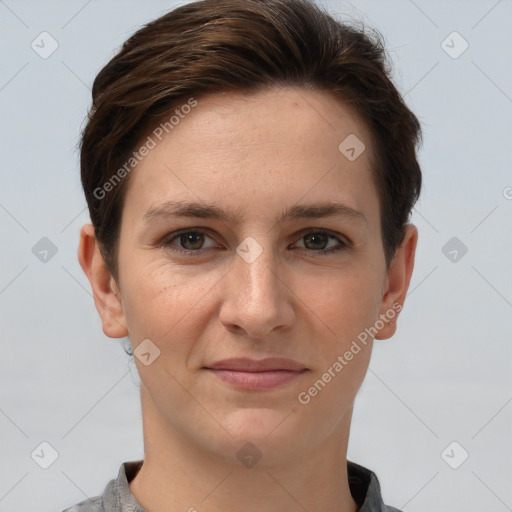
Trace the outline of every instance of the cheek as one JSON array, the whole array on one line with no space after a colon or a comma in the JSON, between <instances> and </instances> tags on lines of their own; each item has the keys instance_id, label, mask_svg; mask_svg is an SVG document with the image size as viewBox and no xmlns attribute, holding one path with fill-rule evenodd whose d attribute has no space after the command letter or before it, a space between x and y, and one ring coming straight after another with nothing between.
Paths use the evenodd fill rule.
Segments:
<instances>
[{"instance_id":1,"label":"cheek","mask_svg":"<svg viewBox=\"0 0 512 512\"><path fill-rule=\"evenodd\" d=\"M155 341L163 349L163 343L168 344L170 339L175 340L179 343L194 335L194 331L201 332L201 318L199 314L203 309L209 293L216 285L218 278L212 273L203 273L200 279L193 276L192 271L184 267L179 268L163 260L142 265L132 265L134 270L125 281L125 296L123 302L126 320L132 343L136 344L141 340L147 338Z\"/></svg>"},{"instance_id":2,"label":"cheek","mask_svg":"<svg viewBox=\"0 0 512 512\"><path fill-rule=\"evenodd\" d=\"M334 337L336 341L332 346L333 350L341 350L351 340L356 338L360 332L374 324L378 316L381 299L381 290L378 276L367 273L344 275L336 280L331 279L313 286L313 283L304 283L304 290L318 290L312 293L308 291L306 305L320 318L331 341Z\"/></svg>"}]
</instances>

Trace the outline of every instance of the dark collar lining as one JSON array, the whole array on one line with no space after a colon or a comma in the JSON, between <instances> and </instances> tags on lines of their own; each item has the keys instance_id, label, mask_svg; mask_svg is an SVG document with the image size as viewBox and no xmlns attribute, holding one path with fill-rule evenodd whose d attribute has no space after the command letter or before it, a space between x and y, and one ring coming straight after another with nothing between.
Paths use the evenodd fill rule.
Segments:
<instances>
[{"instance_id":1,"label":"dark collar lining","mask_svg":"<svg viewBox=\"0 0 512 512\"><path fill-rule=\"evenodd\" d=\"M351 494L359 507L362 507L366 499L370 486L372 474L369 470L351 461L347 461L347 467L348 481Z\"/></svg>"},{"instance_id":2,"label":"dark collar lining","mask_svg":"<svg viewBox=\"0 0 512 512\"><path fill-rule=\"evenodd\" d=\"M126 462L124 463L126 479L129 484L135 477L139 471L142 466L143 462L143 460L138 460L140 461L134 461Z\"/></svg>"}]
</instances>

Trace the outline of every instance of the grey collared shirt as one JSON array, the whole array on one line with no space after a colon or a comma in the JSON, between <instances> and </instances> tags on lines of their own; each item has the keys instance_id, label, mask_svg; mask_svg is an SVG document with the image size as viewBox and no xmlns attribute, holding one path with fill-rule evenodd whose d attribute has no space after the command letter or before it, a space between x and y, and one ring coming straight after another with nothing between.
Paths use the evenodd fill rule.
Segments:
<instances>
[{"instance_id":1,"label":"grey collared shirt","mask_svg":"<svg viewBox=\"0 0 512 512\"><path fill-rule=\"evenodd\" d=\"M81 502L62 512L147 512L136 500L129 488L129 482L134 478L141 466L143 461L136 461L124 462L121 466L117 478L109 481L102 495ZM364 467L347 460L348 479L350 491L359 508L359 512L400 512L398 509L384 505L381 494L380 486L376 474Z\"/></svg>"}]
</instances>

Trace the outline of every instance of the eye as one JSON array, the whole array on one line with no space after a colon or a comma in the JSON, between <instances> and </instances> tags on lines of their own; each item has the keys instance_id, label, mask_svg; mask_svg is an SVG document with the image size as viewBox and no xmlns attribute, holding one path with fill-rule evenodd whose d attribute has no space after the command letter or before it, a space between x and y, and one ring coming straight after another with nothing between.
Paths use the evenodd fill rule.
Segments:
<instances>
[{"instance_id":1,"label":"eye","mask_svg":"<svg viewBox=\"0 0 512 512\"><path fill-rule=\"evenodd\" d=\"M302 235L300 240L303 241L303 247L316 255L327 255L348 248L349 244L337 235L329 231L323 230L312 230Z\"/></svg>"},{"instance_id":2,"label":"eye","mask_svg":"<svg viewBox=\"0 0 512 512\"><path fill-rule=\"evenodd\" d=\"M165 239L162 244L166 248L179 252L188 253L197 253L202 249L218 247L218 245L214 240L201 230L190 230L186 231L182 231L171 235ZM206 247L204 246L206 238L211 240L210 245Z\"/></svg>"}]
</instances>

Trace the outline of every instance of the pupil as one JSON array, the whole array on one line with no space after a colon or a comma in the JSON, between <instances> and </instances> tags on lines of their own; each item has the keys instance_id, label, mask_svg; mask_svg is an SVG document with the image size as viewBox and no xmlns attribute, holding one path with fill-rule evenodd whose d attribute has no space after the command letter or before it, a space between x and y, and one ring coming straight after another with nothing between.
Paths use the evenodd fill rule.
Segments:
<instances>
[{"instance_id":1,"label":"pupil","mask_svg":"<svg viewBox=\"0 0 512 512\"><path fill-rule=\"evenodd\" d=\"M325 248L325 246L327 242L328 237L326 234L320 233L313 233L315 234L311 234L305 235L306 244L307 246L307 243L312 241L313 245L317 244L317 246L312 248L321 249ZM320 247L317 247L319 243Z\"/></svg>"},{"instance_id":2,"label":"pupil","mask_svg":"<svg viewBox=\"0 0 512 512\"><path fill-rule=\"evenodd\" d=\"M192 250L200 249L203 242L202 237L203 235L199 233L188 233L190 234L185 234L181 235L181 242L183 246L187 249ZM190 243L193 247L192 247L186 245L190 242Z\"/></svg>"}]
</instances>

